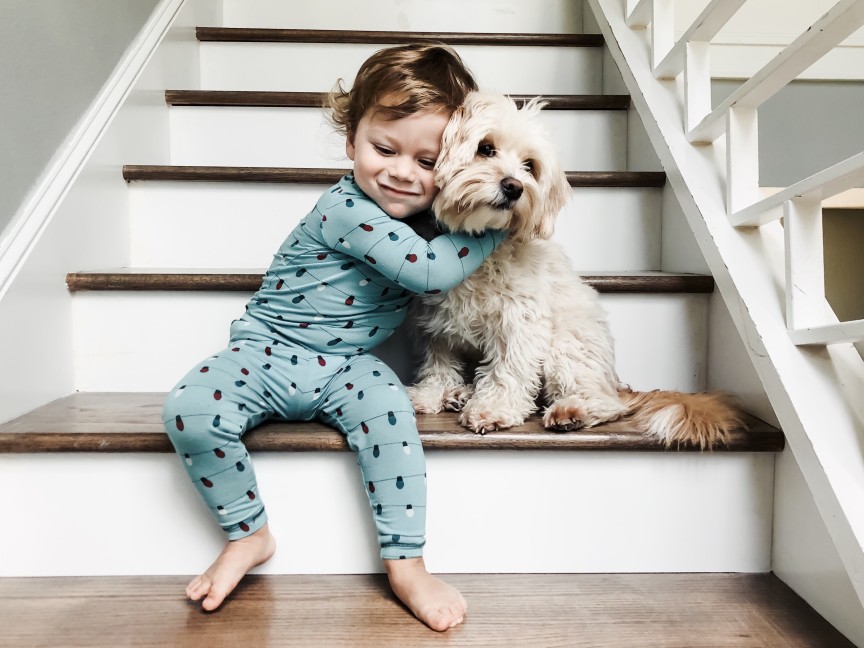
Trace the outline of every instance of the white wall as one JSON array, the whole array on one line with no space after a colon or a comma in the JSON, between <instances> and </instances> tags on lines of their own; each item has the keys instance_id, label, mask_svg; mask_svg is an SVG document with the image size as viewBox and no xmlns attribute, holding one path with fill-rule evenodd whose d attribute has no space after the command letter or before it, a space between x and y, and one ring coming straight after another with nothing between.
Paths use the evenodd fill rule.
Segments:
<instances>
[{"instance_id":1,"label":"white wall","mask_svg":"<svg viewBox=\"0 0 864 648\"><path fill-rule=\"evenodd\" d=\"M129 48L116 69L112 64L106 87L93 89L85 104L85 128L76 123L76 143L60 162L52 164L52 175L40 204L27 214L27 225L17 231L11 248L0 246L0 364L12 379L4 381L0 395L0 421L8 420L73 391L75 376L73 360L71 298L64 281L68 271L125 266L129 257L128 189L120 170L125 163L166 164L170 161L168 110L163 97L165 87L198 88L199 79L197 48L193 27L197 24L221 24L219 5L211 0L160 0L156 11ZM151 58L156 47L164 38L164 46ZM54 93L43 97L44 102L54 101Z\"/></svg>"},{"instance_id":2,"label":"white wall","mask_svg":"<svg viewBox=\"0 0 864 648\"><path fill-rule=\"evenodd\" d=\"M64 140L84 113L160 0L4 0L0 5L0 114L3 144L0 148L0 167L3 171L0 183L0 231L9 224L20 205Z\"/></svg>"}]
</instances>

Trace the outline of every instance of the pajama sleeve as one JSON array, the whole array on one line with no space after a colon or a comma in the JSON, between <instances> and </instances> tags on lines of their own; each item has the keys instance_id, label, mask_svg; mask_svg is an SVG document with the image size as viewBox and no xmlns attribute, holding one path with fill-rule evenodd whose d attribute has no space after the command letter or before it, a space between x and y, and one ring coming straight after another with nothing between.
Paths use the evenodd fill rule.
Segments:
<instances>
[{"instance_id":1,"label":"pajama sleeve","mask_svg":"<svg viewBox=\"0 0 864 648\"><path fill-rule=\"evenodd\" d=\"M472 274L506 237L507 232L500 230L487 230L477 234L455 233L442 234L428 242L407 225L390 217L371 201L350 199L330 206L321 215L321 233L327 245L333 249L365 262L389 279L417 294L433 294L452 289Z\"/></svg>"}]
</instances>

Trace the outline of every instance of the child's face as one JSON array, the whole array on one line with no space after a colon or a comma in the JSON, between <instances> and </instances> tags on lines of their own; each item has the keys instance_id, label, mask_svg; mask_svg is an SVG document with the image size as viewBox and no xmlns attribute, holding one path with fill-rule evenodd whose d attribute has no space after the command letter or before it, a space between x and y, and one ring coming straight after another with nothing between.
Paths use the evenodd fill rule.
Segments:
<instances>
[{"instance_id":1,"label":"child's face","mask_svg":"<svg viewBox=\"0 0 864 648\"><path fill-rule=\"evenodd\" d=\"M347 156L354 162L354 174L356 182L363 191L368 196L391 217L401 219L430 208L437 191L434 184L434 166L440 152L442 135L449 118L446 113L424 110L400 119L388 119L379 111L368 111L360 121L354 134L346 143Z\"/></svg>"}]
</instances>

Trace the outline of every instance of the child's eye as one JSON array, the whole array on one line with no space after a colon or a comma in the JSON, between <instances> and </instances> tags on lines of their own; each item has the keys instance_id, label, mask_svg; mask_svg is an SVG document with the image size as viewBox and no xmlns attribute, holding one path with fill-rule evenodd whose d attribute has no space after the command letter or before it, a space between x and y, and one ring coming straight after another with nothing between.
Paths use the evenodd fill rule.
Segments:
<instances>
[{"instance_id":1,"label":"child's eye","mask_svg":"<svg viewBox=\"0 0 864 648\"><path fill-rule=\"evenodd\" d=\"M424 169L428 170L432 170L435 166L436 160L425 159L421 159L418 163Z\"/></svg>"},{"instance_id":2,"label":"child's eye","mask_svg":"<svg viewBox=\"0 0 864 648\"><path fill-rule=\"evenodd\" d=\"M385 156L394 154L393 150L387 147L375 144L373 144L374 149L380 154Z\"/></svg>"}]
</instances>

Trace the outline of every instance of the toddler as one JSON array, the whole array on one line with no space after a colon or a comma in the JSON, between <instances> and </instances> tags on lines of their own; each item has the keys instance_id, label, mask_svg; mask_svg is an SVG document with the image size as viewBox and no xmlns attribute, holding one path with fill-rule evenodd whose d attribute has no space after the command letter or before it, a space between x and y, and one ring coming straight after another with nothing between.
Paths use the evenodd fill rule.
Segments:
<instances>
[{"instance_id":1,"label":"toddler","mask_svg":"<svg viewBox=\"0 0 864 648\"><path fill-rule=\"evenodd\" d=\"M504 238L505 232L491 230L477 235L445 234L426 242L401 220L428 211L436 194L433 172L447 119L477 84L456 53L446 46L432 43L389 48L375 53L361 67L349 93L338 86L327 100L333 121L346 137L346 150L354 169L326 192L283 243L242 316L231 324L229 347L195 366L168 395L163 415L166 430L195 486L228 536L226 547L205 573L189 582L187 595L208 610L216 609L250 569L268 560L276 548L242 435L265 420L320 420L342 432L357 456L378 534L382 557L393 592L419 619L435 630L443 631L463 621L468 605L457 590L427 572L422 557L425 530L426 470L412 405L396 374L368 351L389 337L404 319L412 295L450 290L473 272Z\"/></svg>"}]
</instances>

